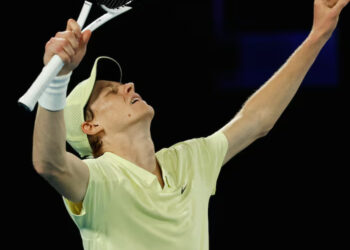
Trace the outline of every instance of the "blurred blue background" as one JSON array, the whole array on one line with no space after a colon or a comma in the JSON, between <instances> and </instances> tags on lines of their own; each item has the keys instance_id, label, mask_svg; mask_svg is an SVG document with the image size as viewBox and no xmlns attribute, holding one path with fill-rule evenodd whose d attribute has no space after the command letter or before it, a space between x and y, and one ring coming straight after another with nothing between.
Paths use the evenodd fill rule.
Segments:
<instances>
[{"instance_id":1,"label":"blurred blue background","mask_svg":"<svg viewBox=\"0 0 350 250\"><path fill-rule=\"evenodd\" d=\"M308 34L306 31L283 33L281 32L268 34L264 33L237 33L235 38L237 53L236 63L235 67L227 68L221 72L219 79L220 85L224 90L228 90L238 88L256 88L266 81L281 67L300 44L304 41ZM339 70L338 43L336 34L335 33L321 52L303 82L302 87L336 87L339 83Z\"/></svg>"},{"instance_id":2,"label":"blurred blue background","mask_svg":"<svg viewBox=\"0 0 350 250\"><path fill-rule=\"evenodd\" d=\"M228 90L240 88L251 88L255 89L270 78L281 66L304 40L308 36L310 28L309 22L303 25L289 26L293 28L289 31L275 27L277 24L269 25L273 22L267 18L259 20L260 16L255 16L255 21L260 23L259 26L265 26L264 30L258 27L254 21L232 15L231 8L239 9L243 7L237 1L217 0L212 0L213 19L213 23L215 38L220 45L230 44L232 49L236 50L236 57L231 57L223 56L221 59L226 62L226 67L216 76L222 90ZM338 30L336 30L331 38L321 52L313 66L303 81L302 87L336 87L339 83L339 62L338 49L339 45L338 36ZM289 12L296 13L292 8ZM261 8L260 11L263 12L265 8ZM279 19L275 19L276 24Z\"/></svg>"}]
</instances>

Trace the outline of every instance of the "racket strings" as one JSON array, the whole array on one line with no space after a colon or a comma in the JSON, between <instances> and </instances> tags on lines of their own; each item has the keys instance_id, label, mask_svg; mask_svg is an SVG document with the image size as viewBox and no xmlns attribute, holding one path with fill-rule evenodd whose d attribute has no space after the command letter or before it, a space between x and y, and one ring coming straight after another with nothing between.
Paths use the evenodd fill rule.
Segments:
<instances>
[{"instance_id":1,"label":"racket strings","mask_svg":"<svg viewBox=\"0 0 350 250\"><path fill-rule=\"evenodd\" d=\"M115 9L123 6L128 4L132 2L132 0L99 0L98 3L98 4L103 5L108 8L111 9Z\"/></svg>"}]
</instances>

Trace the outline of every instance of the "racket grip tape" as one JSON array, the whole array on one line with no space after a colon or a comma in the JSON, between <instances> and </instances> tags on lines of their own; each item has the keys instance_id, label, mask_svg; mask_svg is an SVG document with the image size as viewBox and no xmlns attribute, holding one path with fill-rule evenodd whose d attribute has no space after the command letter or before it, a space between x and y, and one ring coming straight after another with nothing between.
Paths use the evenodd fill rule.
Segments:
<instances>
[{"instance_id":1,"label":"racket grip tape","mask_svg":"<svg viewBox=\"0 0 350 250\"><path fill-rule=\"evenodd\" d=\"M79 16L77 22L81 29L82 29L89 14L90 10L92 6L92 3L87 1L85 1Z\"/></svg>"},{"instance_id":2,"label":"racket grip tape","mask_svg":"<svg viewBox=\"0 0 350 250\"><path fill-rule=\"evenodd\" d=\"M33 111L34 108L38 100L49 84L60 71L64 65L64 63L61 58L57 55L54 55L46 66L44 67L39 75L28 90L27 91L18 101L19 104L29 111Z\"/></svg>"}]
</instances>

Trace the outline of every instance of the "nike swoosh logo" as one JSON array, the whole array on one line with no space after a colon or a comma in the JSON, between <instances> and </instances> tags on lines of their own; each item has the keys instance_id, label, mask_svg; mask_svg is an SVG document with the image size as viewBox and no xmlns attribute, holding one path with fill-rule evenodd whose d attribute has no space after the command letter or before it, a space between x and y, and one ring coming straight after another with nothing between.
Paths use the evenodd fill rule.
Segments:
<instances>
[{"instance_id":1,"label":"nike swoosh logo","mask_svg":"<svg viewBox=\"0 0 350 250\"><path fill-rule=\"evenodd\" d=\"M182 195L185 190L187 186L187 183L181 190L181 193Z\"/></svg>"}]
</instances>

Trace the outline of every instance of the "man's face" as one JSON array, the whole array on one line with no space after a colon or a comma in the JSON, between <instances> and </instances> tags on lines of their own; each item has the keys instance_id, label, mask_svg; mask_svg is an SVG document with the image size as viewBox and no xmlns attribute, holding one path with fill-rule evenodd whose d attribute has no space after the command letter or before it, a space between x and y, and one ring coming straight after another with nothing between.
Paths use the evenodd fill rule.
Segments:
<instances>
[{"instance_id":1,"label":"man's face","mask_svg":"<svg viewBox=\"0 0 350 250\"><path fill-rule=\"evenodd\" d=\"M102 126L106 134L111 133L122 132L136 124L149 124L154 116L154 109L143 100L135 91L134 84L132 83L122 84L118 82L99 80L96 82L88 103L94 114L94 122Z\"/></svg>"}]
</instances>

